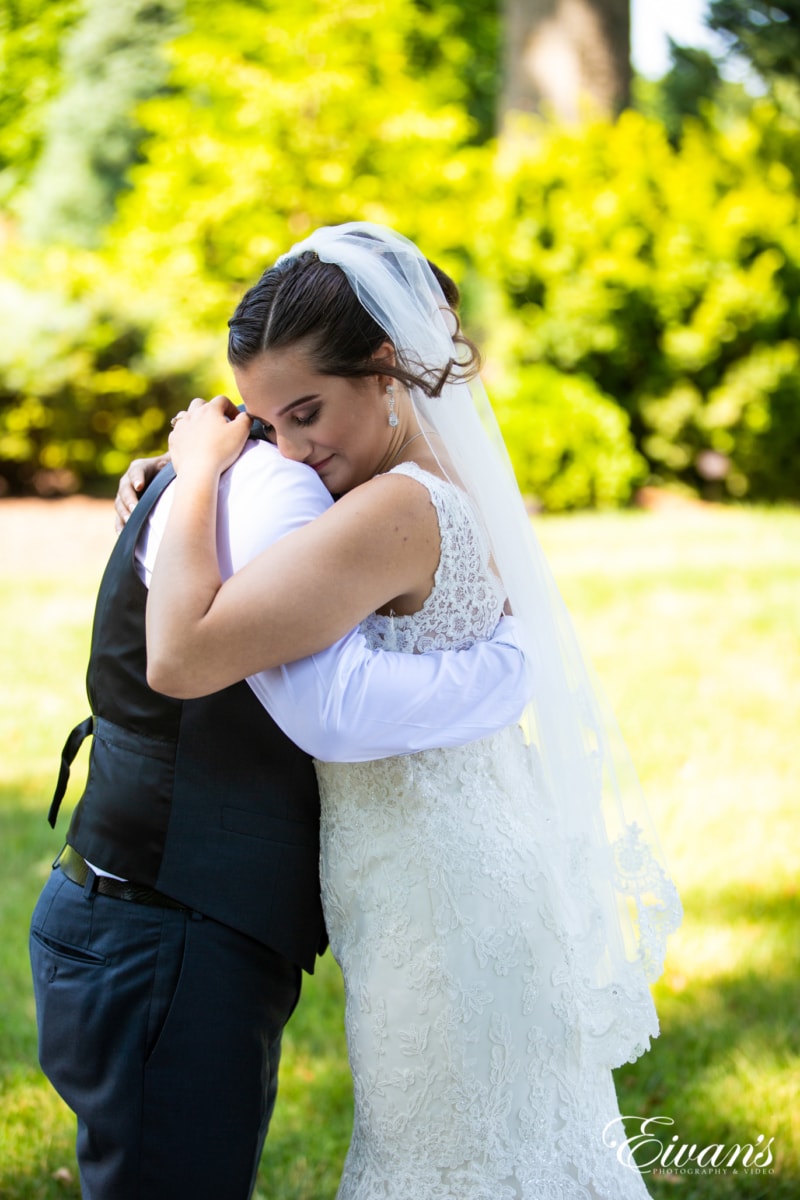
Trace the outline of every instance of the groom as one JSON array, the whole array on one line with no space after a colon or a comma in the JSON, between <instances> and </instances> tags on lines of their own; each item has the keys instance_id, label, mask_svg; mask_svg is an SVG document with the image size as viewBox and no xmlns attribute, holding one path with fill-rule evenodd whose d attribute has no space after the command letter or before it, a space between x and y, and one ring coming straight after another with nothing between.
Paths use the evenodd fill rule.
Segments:
<instances>
[{"instance_id":1,"label":"groom","mask_svg":"<svg viewBox=\"0 0 800 1200\"><path fill-rule=\"evenodd\" d=\"M42 1068L78 1118L77 1149L84 1200L244 1200L251 1195L276 1092L281 1033L300 995L301 968L309 972L326 944L318 881L318 797L312 759L362 760L476 740L516 719L527 695L525 667L506 620L494 640L468 651L409 656L369 651L357 631L312 658L260 675L205 698L182 702L153 692L146 684L145 610L147 586L172 496L170 468L147 488L111 554L97 598L87 682L92 714L68 738L49 821L55 823L73 757L89 731L93 737L88 778L59 856L32 917L31 948ZM332 501L314 470L282 458L273 445L252 441L220 483L217 534L220 567L225 578L274 541L323 512Z\"/></svg>"}]
</instances>

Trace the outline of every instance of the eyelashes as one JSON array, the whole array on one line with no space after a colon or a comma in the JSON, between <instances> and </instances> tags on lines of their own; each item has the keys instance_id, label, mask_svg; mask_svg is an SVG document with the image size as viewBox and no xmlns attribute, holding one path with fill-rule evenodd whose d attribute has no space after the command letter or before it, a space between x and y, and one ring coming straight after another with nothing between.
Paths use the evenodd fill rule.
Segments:
<instances>
[{"instance_id":1,"label":"eyelashes","mask_svg":"<svg viewBox=\"0 0 800 1200\"><path fill-rule=\"evenodd\" d=\"M320 405L304 416L300 416L293 414L292 419L295 425L299 427L306 427L312 425L318 417L320 412ZM262 420L261 425L266 439L274 444L277 442L277 435L275 427Z\"/></svg>"},{"instance_id":2,"label":"eyelashes","mask_svg":"<svg viewBox=\"0 0 800 1200\"><path fill-rule=\"evenodd\" d=\"M303 417L295 417L296 424L301 427L309 426L313 424L319 414L319 408L312 411Z\"/></svg>"}]
</instances>

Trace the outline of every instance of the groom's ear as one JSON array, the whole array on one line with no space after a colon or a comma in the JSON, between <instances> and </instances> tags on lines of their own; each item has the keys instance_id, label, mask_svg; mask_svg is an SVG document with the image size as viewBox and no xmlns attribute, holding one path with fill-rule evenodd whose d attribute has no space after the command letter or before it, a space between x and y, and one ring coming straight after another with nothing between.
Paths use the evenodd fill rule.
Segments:
<instances>
[{"instance_id":1,"label":"groom's ear","mask_svg":"<svg viewBox=\"0 0 800 1200\"><path fill-rule=\"evenodd\" d=\"M249 435L249 440L257 440L270 441L269 432L269 428L259 418L253 417L251 420L251 429ZM242 406L242 411L245 411L244 406Z\"/></svg>"}]
</instances>

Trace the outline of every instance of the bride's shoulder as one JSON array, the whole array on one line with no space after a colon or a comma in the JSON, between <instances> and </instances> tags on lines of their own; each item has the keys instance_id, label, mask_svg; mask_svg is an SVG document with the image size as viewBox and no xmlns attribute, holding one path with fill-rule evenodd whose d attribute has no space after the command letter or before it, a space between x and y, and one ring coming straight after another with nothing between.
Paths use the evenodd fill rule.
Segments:
<instances>
[{"instance_id":1,"label":"bride's shoulder","mask_svg":"<svg viewBox=\"0 0 800 1200\"><path fill-rule=\"evenodd\" d=\"M422 470L410 471L394 470L372 478L341 497L333 507L339 511L341 519L357 523L369 537L382 536L392 539L425 538L438 531L438 524L427 480L422 477L429 474Z\"/></svg>"},{"instance_id":2,"label":"bride's shoulder","mask_svg":"<svg viewBox=\"0 0 800 1200\"><path fill-rule=\"evenodd\" d=\"M395 504L414 507L425 501L426 489L421 479L414 474L396 470L377 475L355 488L339 500L339 504L348 502L380 507Z\"/></svg>"}]
</instances>

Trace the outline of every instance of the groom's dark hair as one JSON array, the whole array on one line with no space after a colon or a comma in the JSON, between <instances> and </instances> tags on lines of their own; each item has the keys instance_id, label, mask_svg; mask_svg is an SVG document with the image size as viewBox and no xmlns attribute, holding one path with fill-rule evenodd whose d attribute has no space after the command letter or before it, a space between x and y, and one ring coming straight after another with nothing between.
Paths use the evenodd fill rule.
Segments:
<instances>
[{"instance_id":1,"label":"groom's dark hair","mask_svg":"<svg viewBox=\"0 0 800 1200\"><path fill-rule=\"evenodd\" d=\"M467 378L479 370L480 358L476 346L460 332L457 313L460 296L457 286L450 277L429 261L453 315L457 330L454 341L467 349L463 360L442 363L436 371L397 355L392 366L376 356L381 346L392 340L361 304L340 267L320 260L313 250L284 259L265 271L260 280L246 292L229 321L228 360L233 367L244 367L264 352L285 348L300 342L306 344L313 369L318 373L349 378L363 378L375 375L392 376L409 388L419 388L429 396L439 395L449 378Z\"/></svg>"}]
</instances>

